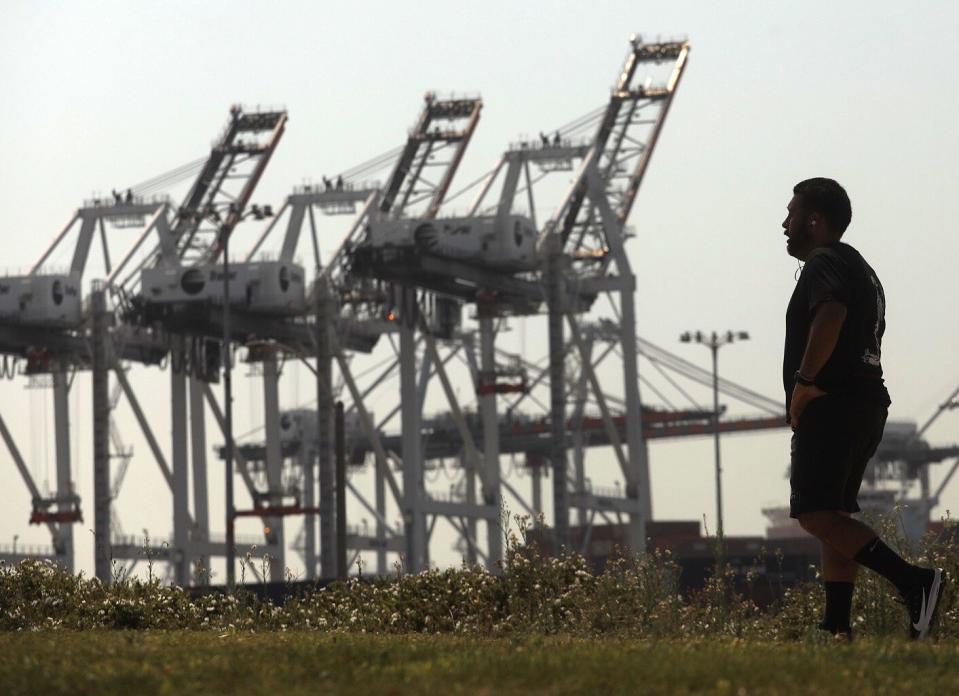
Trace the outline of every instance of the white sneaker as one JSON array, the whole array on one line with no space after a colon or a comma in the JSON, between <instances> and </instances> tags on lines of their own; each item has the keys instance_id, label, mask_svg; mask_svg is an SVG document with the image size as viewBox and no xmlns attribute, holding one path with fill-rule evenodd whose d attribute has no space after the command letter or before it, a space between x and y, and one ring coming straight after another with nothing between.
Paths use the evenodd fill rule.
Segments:
<instances>
[{"instance_id":1,"label":"white sneaker","mask_svg":"<svg viewBox=\"0 0 959 696\"><path fill-rule=\"evenodd\" d=\"M903 597L910 617L910 635L915 640L921 640L927 637L935 617L945 581L945 577L942 568L931 569L930 578Z\"/></svg>"}]
</instances>

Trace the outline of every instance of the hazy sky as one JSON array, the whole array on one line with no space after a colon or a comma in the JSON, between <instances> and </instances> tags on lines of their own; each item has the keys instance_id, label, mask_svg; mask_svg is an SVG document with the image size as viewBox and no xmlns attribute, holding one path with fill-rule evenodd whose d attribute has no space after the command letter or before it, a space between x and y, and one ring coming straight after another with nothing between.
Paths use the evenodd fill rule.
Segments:
<instances>
[{"instance_id":1,"label":"hazy sky","mask_svg":"<svg viewBox=\"0 0 959 696\"><path fill-rule=\"evenodd\" d=\"M883 279L888 303L883 359L893 403L891 418L925 420L958 383L955 260L959 255L954 208L959 182L959 78L954 70L959 11L953 2L846 2L569 2L481 3L14 2L0 1L0 231L8 249L0 266L20 270L32 264L84 197L138 182L205 154L233 103L284 105L291 113L287 133L255 197L278 205L294 184L341 170L401 143L427 90L481 93L483 117L458 178L461 185L487 170L510 140L556 127L605 102L633 31L649 37L687 35L693 45L689 66L630 221L638 235L628 246L638 281L638 333L706 367L706 350L676 342L686 329L746 329L754 340L722 351L722 375L779 399L784 308L794 283L795 261L786 255L780 225L794 182L814 175L832 176L847 186L855 212L846 240L861 250ZM786 501L787 432L724 438L727 533L763 533L762 504ZM712 443L699 440L651 444L654 513L661 519L713 517ZM39 477L54 470L50 392L26 391L23 378L0 385L0 408ZM172 512L146 447L131 426L129 438L137 453L118 505L127 531L166 535ZM0 515L0 541L49 543L44 531L28 527L29 497L4 449L0 454L0 485L6 493ZM89 528L93 523L88 377L80 377L71 397L75 468ZM928 435L934 443L959 443L959 415L945 414ZM92 569L92 537L77 526L78 567ZM221 529L219 469L210 474L213 528ZM283 387L284 406L294 405L313 390L307 382ZM168 406L158 396L151 417L164 438L169 432ZM144 388L166 387L166 377L141 370L133 379ZM256 406L238 404L238 432L256 423ZM959 484L952 484L936 514L959 505ZM528 350L540 356L546 349L529 337ZM238 400L253 391L240 381ZM328 251L339 239L321 240Z\"/></svg>"}]
</instances>

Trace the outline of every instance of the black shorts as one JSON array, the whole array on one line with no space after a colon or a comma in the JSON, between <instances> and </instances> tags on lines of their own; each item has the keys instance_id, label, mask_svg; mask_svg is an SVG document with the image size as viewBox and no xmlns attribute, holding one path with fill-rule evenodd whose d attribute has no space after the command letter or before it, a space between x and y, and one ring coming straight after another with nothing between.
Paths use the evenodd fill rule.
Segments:
<instances>
[{"instance_id":1,"label":"black shorts","mask_svg":"<svg viewBox=\"0 0 959 696\"><path fill-rule=\"evenodd\" d=\"M828 394L814 399L808 403L792 436L790 476L791 493L790 502L790 515L795 518L802 513L818 511L832 511L859 512L857 497L867 464L879 445L887 417L888 407L883 402L842 395Z\"/></svg>"}]
</instances>

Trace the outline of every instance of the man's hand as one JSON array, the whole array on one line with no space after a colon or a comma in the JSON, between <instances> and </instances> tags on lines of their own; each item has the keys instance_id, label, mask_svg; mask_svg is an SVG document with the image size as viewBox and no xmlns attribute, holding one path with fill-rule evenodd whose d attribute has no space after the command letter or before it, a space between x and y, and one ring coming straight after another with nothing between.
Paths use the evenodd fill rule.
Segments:
<instances>
[{"instance_id":1,"label":"man's hand","mask_svg":"<svg viewBox=\"0 0 959 696\"><path fill-rule=\"evenodd\" d=\"M802 414L809 402L828 393L814 385L807 386L797 383L794 387L790 401L789 414L789 423L794 431L797 428Z\"/></svg>"}]
</instances>

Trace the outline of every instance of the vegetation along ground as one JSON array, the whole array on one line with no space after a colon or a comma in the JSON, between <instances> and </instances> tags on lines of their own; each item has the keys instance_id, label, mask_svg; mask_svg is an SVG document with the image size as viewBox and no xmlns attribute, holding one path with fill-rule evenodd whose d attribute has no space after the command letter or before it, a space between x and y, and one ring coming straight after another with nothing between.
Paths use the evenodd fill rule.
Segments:
<instances>
[{"instance_id":1,"label":"vegetation along ground","mask_svg":"<svg viewBox=\"0 0 959 696\"><path fill-rule=\"evenodd\" d=\"M856 694L953 694L959 692L959 644L953 641L922 645L899 640L866 639L850 646L808 642L792 643L723 638L675 640L525 636L486 638L440 635L369 635L304 632L224 633L185 631L76 633L43 631L38 633L0 635L0 681L6 694L80 694L201 693L205 694L434 693L585 693Z\"/></svg>"},{"instance_id":2,"label":"vegetation along ground","mask_svg":"<svg viewBox=\"0 0 959 696\"><path fill-rule=\"evenodd\" d=\"M599 575L591 574L580 556L542 557L512 534L501 575L470 567L360 579L303 592L278 606L242 591L196 597L152 579L107 583L69 575L41 561L0 568L0 694L223 693L692 693L959 694L959 610L951 592L941 609L935 640L919 644L907 642L905 613L881 578L864 571L854 601L855 642L848 646L814 629L822 610L819 583L783 589L777 602L762 609L734 591L729 572L719 572L702 591L686 598L678 592L678 570L667 552L615 560ZM930 537L911 557L945 567L953 578L959 577L959 551L950 543Z\"/></svg>"}]
</instances>

